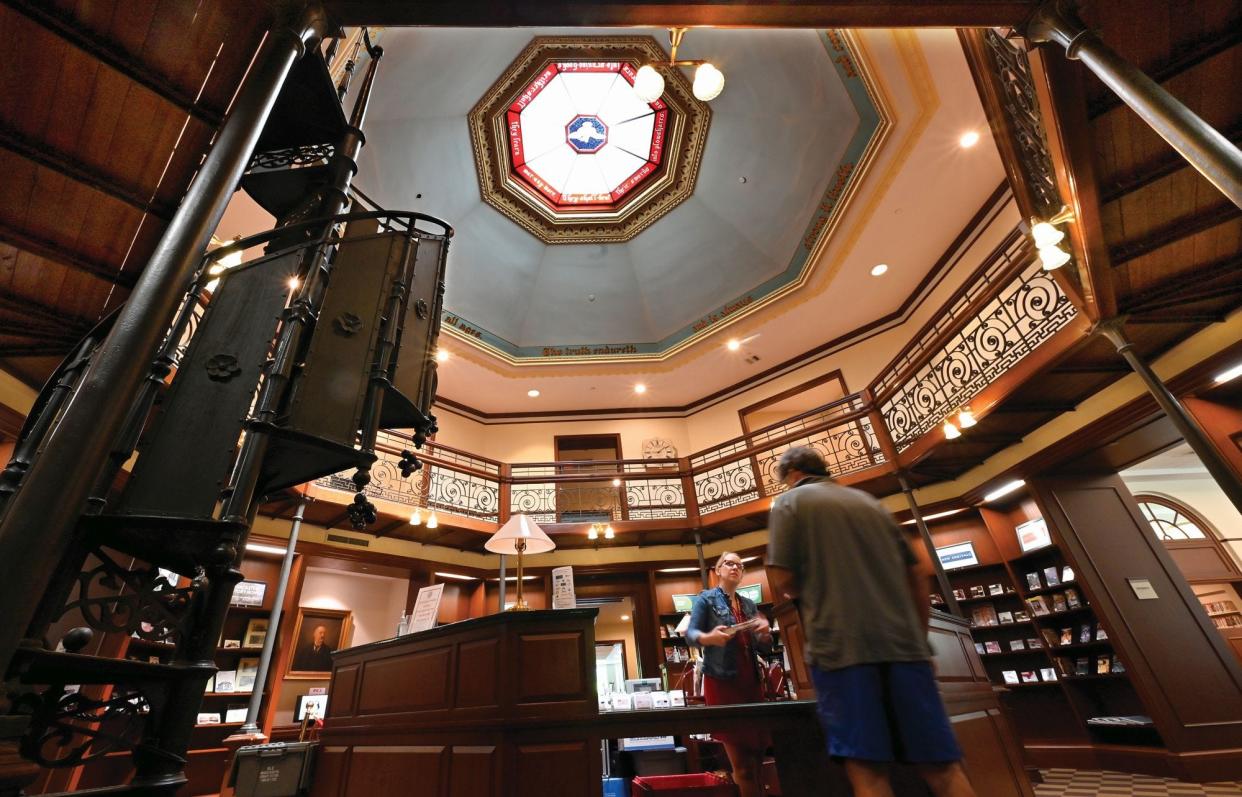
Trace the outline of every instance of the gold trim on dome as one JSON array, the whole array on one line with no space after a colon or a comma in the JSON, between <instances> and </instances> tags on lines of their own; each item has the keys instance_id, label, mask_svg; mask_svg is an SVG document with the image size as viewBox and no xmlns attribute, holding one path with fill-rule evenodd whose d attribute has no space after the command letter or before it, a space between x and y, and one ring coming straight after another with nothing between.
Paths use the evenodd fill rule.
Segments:
<instances>
[{"instance_id":1,"label":"gold trim on dome","mask_svg":"<svg viewBox=\"0 0 1242 797\"><path fill-rule=\"evenodd\" d=\"M687 77L678 69L667 70L663 101L670 111L661 166L636 191L620 200L616 207L607 211L555 212L511 174L505 112L532 80L552 62L577 61L623 61L636 65L667 60L668 54L649 36L606 37L535 37L470 111L467 118L482 200L547 244L626 242L693 195L712 114L707 104L694 97Z\"/></svg>"}]
</instances>

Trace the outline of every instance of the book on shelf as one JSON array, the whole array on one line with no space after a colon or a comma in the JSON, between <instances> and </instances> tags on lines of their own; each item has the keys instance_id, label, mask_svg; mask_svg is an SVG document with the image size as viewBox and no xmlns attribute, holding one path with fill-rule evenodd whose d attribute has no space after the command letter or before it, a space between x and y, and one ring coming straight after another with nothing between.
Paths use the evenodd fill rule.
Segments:
<instances>
[{"instance_id":1,"label":"book on shelf","mask_svg":"<svg viewBox=\"0 0 1242 797\"><path fill-rule=\"evenodd\" d=\"M1059 573L1059 568L1055 566L1045 567L1043 571L1044 578L1049 588L1050 587L1060 586L1061 581Z\"/></svg>"},{"instance_id":2,"label":"book on shelf","mask_svg":"<svg viewBox=\"0 0 1242 797\"><path fill-rule=\"evenodd\" d=\"M1096 666L1096 674L1106 674L1110 672L1111 668L1111 657L1107 655L1102 655L1097 657Z\"/></svg>"},{"instance_id":3,"label":"book on shelf","mask_svg":"<svg viewBox=\"0 0 1242 797\"><path fill-rule=\"evenodd\" d=\"M1223 600L1221 601L1216 601L1203 604L1208 614L1213 615L1234 612L1238 611L1234 602L1230 600Z\"/></svg>"},{"instance_id":4,"label":"book on shelf","mask_svg":"<svg viewBox=\"0 0 1242 797\"><path fill-rule=\"evenodd\" d=\"M1063 628L1060 635L1059 642L1060 645L1069 645L1074 643L1074 636L1072 628Z\"/></svg>"},{"instance_id":5,"label":"book on shelf","mask_svg":"<svg viewBox=\"0 0 1242 797\"><path fill-rule=\"evenodd\" d=\"M1039 677L1035 671L1024 671L1020 673L1021 683L1039 683Z\"/></svg>"},{"instance_id":6,"label":"book on shelf","mask_svg":"<svg viewBox=\"0 0 1242 797\"><path fill-rule=\"evenodd\" d=\"M1041 647L1039 638L1028 638L1025 640L1027 648L1033 650L1037 650Z\"/></svg>"},{"instance_id":7,"label":"book on shelf","mask_svg":"<svg viewBox=\"0 0 1242 797\"><path fill-rule=\"evenodd\" d=\"M1065 591L1065 598L1069 609L1077 609L1082 607L1082 602L1078 593L1075 589L1070 588Z\"/></svg>"},{"instance_id":8,"label":"book on shelf","mask_svg":"<svg viewBox=\"0 0 1242 797\"><path fill-rule=\"evenodd\" d=\"M974 645L977 653L981 655L987 652L984 643L980 642L975 642Z\"/></svg>"},{"instance_id":9,"label":"book on shelf","mask_svg":"<svg viewBox=\"0 0 1242 797\"><path fill-rule=\"evenodd\" d=\"M1038 572L1030 572L1025 574L1025 578L1027 582L1028 589L1035 591L1041 589L1043 585L1040 580L1040 576Z\"/></svg>"},{"instance_id":10,"label":"book on shelf","mask_svg":"<svg viewBox=\"0 0 1242 797\"><path fill-rule=\"evenodd\" d=\"M236 677L236 691L247 692L254 689L259 667L259 658L248 657L239 659L237 664Z\"/></svg>"},{"instance_id":11,"label":"book on shelf","mask_svg":"<svg viewBox=\"0 0 1242 797\"><path fill-rule=\"evenodd\" d=\"M221 715L217 712L213 712L209 713L197 713L196 724L201 725L217 725L221 723Z\"/></svg>"},{"instance_id":12,"label":"book on shelf","mask_svg":"<svg viewBox=\"0 0 1242 797\"><path fill-rule=\"evenodd\" d=\"M997 617L999 624L1011 624L1015 623L1013 613L1009 611L1004 611L999 613Z\"/></svg>"},{"instance_id":13,"label":"book on shelf","mask_svg":"<svg viewBox=\"0 0 1242 797\"><path fill-rule=\"evenodd\" d=\"M1075 580L1075 575L1073 570L1068 564L1062 567L1061 578L1062 583L1067 583Z\"/></svg>"},{"instance_id":14,"label":"book on shelf","mask_svg":"<svg viewBox=\"0 0 1242 797\"><path fill-rule=\"evenodd\" d=\"M971 598L981 598L986 597L985 588L981 585L974 585L969 588Z\"/></svg>"},{"instance_id":15,"label":"book on shelf","mask_svg":"<svg viewBox=\"0 0 1242 797\"><path fill-rule=\"evenodd\" d=\"M1032 612L1035 616L1045 616L1050 613L1048 605L1043 596L1035 596L1027 599L1027 602Z\"/></svg>"},{"instance_id":16,"label":"book on shelf","mask_svg":"<svg viewBox=\"0 0 1242 797\"><path fill-rule=\"evenodd\" d=\"M1075 666L1074 675L1086 675L1090 674L1090 661L1089 657L1078 657L1075 661Z\"/></svg>"},{"instance_id":17,"label":"book on shelf","mask_svg":"<svg viewBox=\"0 0 1242 797\"><path fill-rule=\"evenodd\" d=\"M966 594L965 589L957 588L953 590L953 594L956 600L963 601L961 600L966 600Z\"/></svg>"},{"instance_id":18,"label":"book on shelf","mask_svg":"<svg viewBox=\"0 0 1242 797\"><path fill-rule=\"evenodd\" d=\"M1003 585L998 583L999 584L992 584L987 586L988 595L993 596L1004 595L1004 589Z\"/></svg>"},{"instance_id":19,"label":"book on shelf","mask_svg":"<svg viewBox=\"0 0 1242 797\"><path fill-rule=\"evenodd\" d=\"M245 721L247 712L247 707L243 705L238 706L230 706L225 710L224 717L224 722L229 723L241 723Z\"/></svg>"},{"instance_id":20,"label":"book on shelf","mask_svg":"<svg viewBox=\"0 0 1242 797\"><path fill-rule=\"evenodd\" d=\"M1150 727L1154 724L1151 717L1143 715L1130 715L1128 716L1101 716L1088 718L1086 721L1088 725L1101 726L1132 726Z\"/></svg>"},{"instance_id":21,"label":"book on shelf","mask_svg":"<svg viewBox=\"0 0 1242 797\"><path fill-rule=\"evenodd\" d=\"M1112 673L1122 673L1126 672L1124 665L1118 657L1114 656L1112 660L1110 671Z\"/></svg>"},{"instance_id":22,"label":"book on shelf","mask_svg":"<svg viewBox=\"0 0 1242 797\"><path fill-rule=\"evenodd\" d=\"M204 692L210 693L216 691L215 688L216 674L214 674L210 677L209 677L205 685Z\"/></svg>"},{"instance_id":23,"label":"book on shelf","mask_svg":"<svg viewBox=\"0 0 1242 797\"><path fill-rule=\"evenodd\" d=\"M1092 627L1090 623L1085 623L1080 627L1079 643L1087 643L1092 641Z\"/></svg>"},{"instance_id":24,"label":"book on shelf","mask_svg":"<svg viewBox=\"0 0 1242 797\"><path fill-rule=\"evenodd\" d=\"M238 691L236 678L237 674L235 670L221 670L216 673L214 691L217 693L232 693Z\"/></svg>"},{"instance_id":25,"label":"book on shelf","mask_svg":"<svg viewBox=\"0 0 1242 797\"><path fill-rule=\"evenodd\" d=\"M1039 671L1041 679L1046 682L1055 681L1059 679L1054 668L1048 667L1050 668L1041 668Z\"/></svg>"},{"instance_id":26,"label":"book on shelf","mask_svg":"<svg viewBox=\"0 0 1242 797\"><path fill-rule=\"evenodd\" d=\"M1021 651L1026 649L1024 640L1020 639L1014 639L1009 642L1011 651Z\"/></svg>"},{"instance_id":27,"label":"book on shelf","mask_svg":"<svg viewBox=\"0 0 1242 797\"><path fill-rule=\"evenodd\" d=\"M1096 641L1105 641L1108 639L1108 635L1103 626L1097 626L1095 636Z\"/></svg>"},{"instance_id":28,"label":"book on shelf","mask_svg":"<svg viewBox=\"0 0 1242 797\"><path fill-rule=\"evenodd\" d=\"M1217 616L1211 618L1216 628L1221 629L1237 628L1242 627L1242 615L1234 614L1226 614Z\"/></svg>"},{"instance_id":29,"label":"book on shelf","mask_svg":"<svg viewBox=\"0 0 1242 797\"><path fill-rule=\"evenodd\" d=\"M985 649L987 653L1001 653L1002 651L999 641L989 641L985 643Z\"/></svg>"},{"instance_id":30,"label":"book on shelf","mask_svg":"<svg viewBox=\"0 0 1242 797\"><path fill-rule=\"evenodd\" d=\"M1002 677L1005 684L1016 684L1020 683L1017 671L1013 670L1002 671Z\"/></svg>"},{"instance_id":31,"label":"book on shelf","mask_svg":"<svg viewBox=\"0 0 1242 797\"><path fill-rule=\"evenodd\" d=\"M1052 609L1054 612L1061 613L1067 611L1068 609L1067 601L1065 595L1061 593L1058 593L1052 596Z\"/></svg>"},{"instance_id":32,"label":"book on shelf","mask_svg":"<svg viewBox=\"0 0 1242 797\"><path fill-rule=\"evenodd\" d=\"M993 604L989 603L985 603L977 606L972 609L972 624L979 627L992 626L998 625L999 621Z\"/></svg>"}]
</instances>

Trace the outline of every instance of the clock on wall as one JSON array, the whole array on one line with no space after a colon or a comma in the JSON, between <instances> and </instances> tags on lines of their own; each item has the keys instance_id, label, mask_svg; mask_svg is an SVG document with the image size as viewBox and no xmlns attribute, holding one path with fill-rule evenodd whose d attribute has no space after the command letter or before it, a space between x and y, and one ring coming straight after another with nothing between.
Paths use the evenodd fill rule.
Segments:
<instances>
[{"instance_id":1,"label":"clock on wall","mask_svg":"<svg viewBox=\"0 0 1242 797\"><path fill-rule=\"evenodd\" d=\"M677 456L677 450L670 440L660 438L653 438L642 441L642 454L644 459L652 460L665 459L675 459Z\"/></svg>"}]
</instances>

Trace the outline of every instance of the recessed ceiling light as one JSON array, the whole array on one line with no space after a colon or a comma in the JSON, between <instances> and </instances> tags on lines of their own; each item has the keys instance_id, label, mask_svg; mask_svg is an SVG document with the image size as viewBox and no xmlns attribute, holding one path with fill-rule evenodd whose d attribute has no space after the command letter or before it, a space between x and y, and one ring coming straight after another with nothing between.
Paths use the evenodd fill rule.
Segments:
<instances>
[{"instance_id":1,"label":"recessed ceiling light","mask_svg":"<svg viewBox=\"0 0 1242 797\"><path fill-rule=\"evenodd\" d=\"M886 273L889 268L887 264L881 263L872 267L870 274L876 277L880 276Z\"/></svg>"},{"instance_id":2,"label":"recessed ceiling light","mask_svg":"<svg viewBox=\"0 0 1242 797\"><path fill-rule=\"evenodd\" d=\"M739 350L741 345L741 341L737 339L730 339L726 345L728 350L733 351Z\"/></svg>"},{"instance_id":3,"label":"recessed ceiling light","mask_svg":"<svg viewBox=\"0 0 1242 797\"><path fill-rule=\"evenodd\" d=\"M660 569L656 572L667 573L696 572L700 572L698 567L669 567Z\"/></svg>"},{"instance_id":4,"label":"recessed ceiling light","mask_svg":"<svg viewBox=\"0 0 1242 797\"><path fill-rule=\"evenodd\" d=\"M629 614L623 614L621 615L620 616L620 620L623 621L628 621L631 619Z\"/></svg>"},{"instance_id":5,"label":"recessed ceiling light","mask_svg":"<svg viewBox=\"0 0 1242 797\"><path fill-rule=\"evenodd\" d=\"M642 383L635 384L633 389L636 394L644 394L647 390L647 386Z\"/></svg>"},{"instance_id":6,"label":"recessed ceiling light","mask_svg":"<svg viewBox=\"0 0 1242 797\"><path fill-rule=\"evenodd\" d=\"M975 146L980 141L980 134L974 130L963 133L959 139L959 145L965 149Z\"/></svg>"},{"instance_id":7,"label":"recessed ceiling light","mask_svg":"<svg viewBox=\"0 0 1242 797\"><path fill-rule=\"evenodd\" d=\"M287 285L291 291L297 290L300 284L300 280L297 276L293 276L288 279Z\"/></svg>"},{"instance_id":8,"label":"recessed ceiling light","mask_svg":"<svg viewBox=\"0 0 1242 797\"><path fill-rule=\"evenodd\" d=\"M456 580L471 580L469 581L477 580L477 578L473 576L437 571L433 574L438 577Z\"/></svg>"},{"instance_id":9,"label":"recessed ceiling light","mask_svg":"<svg viewBox=\"0 0 1242 797\"><path fill-rule=\"evenodd\" d=\"M449 359L450 355L448 351L443 349L438 349L436 353L436 360L441 363L445 362Z\"/></svg>"},{"instance_id":10,"label":"recessed ceiling light","mask_svg":"<svg viewBox=\"0 0 1242 797\"><path fill-rule=\"evenodd\" d=\"M286 553L286 549L280 547L255 543L247 543L245 547L247 551L272 554L282 554Z\"/></svg>"},{"instance_id":11,"label":"recessed ceiling light","mask_svg":"<svg viewBox=\"0 0 1242 797\"><path fill-rule=\"evenodd\" d=\"M541 394L538 389L531 389L527 391L528 397L535 398L539 397Z\"/></svg>"}]
</instances>

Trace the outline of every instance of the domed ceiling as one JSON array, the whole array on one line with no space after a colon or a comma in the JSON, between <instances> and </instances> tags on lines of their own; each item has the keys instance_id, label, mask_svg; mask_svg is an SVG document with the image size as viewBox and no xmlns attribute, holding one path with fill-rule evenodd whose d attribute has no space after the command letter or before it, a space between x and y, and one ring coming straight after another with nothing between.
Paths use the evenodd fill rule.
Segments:
<instances>
[{"instance_id":1,"label":"domed ceiling","mask_svg":"<svg viewBox=\"0 0 1242 797\"><path fill-rule=\"evenodd\" d=\"M705 107L692 97L685 75L670 75L661 102L645 104L632 91L632 70L649 58L667 58L654 39L619 30L456 30L390 29L383 34L386 54L371 106L357 184L386 208L434 213L454 226L443 321L452 333L512 363L661 359L799 286L826 241L889 123L849 36L829 31L691 30L678 57L709 59L725 73L725 89Z\"/></svg>"}]
</instances>

